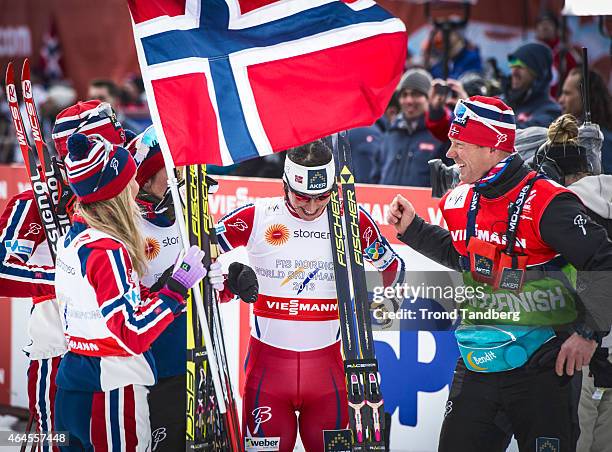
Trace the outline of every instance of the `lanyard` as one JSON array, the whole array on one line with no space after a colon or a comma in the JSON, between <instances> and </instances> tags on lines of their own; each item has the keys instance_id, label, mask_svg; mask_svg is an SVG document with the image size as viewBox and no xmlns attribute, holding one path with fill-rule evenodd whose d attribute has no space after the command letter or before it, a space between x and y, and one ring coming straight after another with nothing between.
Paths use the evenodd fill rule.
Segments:
<instances>
[{"instance_id":1,"label":"lanyard","mask_svg":"<svg viewBox=\"0 0 612 452\"><path fill-rule=\"evenodd\" d=\"M537 175L531 178L527 184L521 189L515 202L509 205L509 210L508 227L506 233L506 237L507 245L505 250L507 254L512 254L517 233L519 220L525 203L532 188L536 180L543 178L543 175ZM480 207L479 202L481 194L474 189L467 216L466 233L466 238L465 242L467 248L470 238L476 235L476 218Z\"/></svg>"},{"instance_id":2,"label":"lanyard","mask_svg":"<svg viewBox=\"0 0 612 452\"><path fill-rule=\"evenodd\" d=\"M467 247L469 243L470 238L476 234L476 218L480 207L479 202L481 196L479 192L478 193L474 187L473 191L473 195L470 204L467 217L466 232L466 238L465 242Z\"/></svg>"}]
</instances>

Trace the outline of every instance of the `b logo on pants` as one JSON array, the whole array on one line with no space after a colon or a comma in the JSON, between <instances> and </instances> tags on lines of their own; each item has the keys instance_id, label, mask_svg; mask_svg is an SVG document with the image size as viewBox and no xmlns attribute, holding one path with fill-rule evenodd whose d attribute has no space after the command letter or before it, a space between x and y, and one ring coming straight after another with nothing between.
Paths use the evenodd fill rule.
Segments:
<instances>
[{"instance_id":1,"label":"b logo on pants","mask_svg":"<svg viewBox=\"0 0 612 452\"><path fill-rule=\"evenodd\" d=\"M264 406L255 408L252 412L253 417L254 415L254 420L255 428L252 434L257 434L259 430L261 424L269 421L272 417L271 408L267 406Z\"/></svg>"}]
</instances>

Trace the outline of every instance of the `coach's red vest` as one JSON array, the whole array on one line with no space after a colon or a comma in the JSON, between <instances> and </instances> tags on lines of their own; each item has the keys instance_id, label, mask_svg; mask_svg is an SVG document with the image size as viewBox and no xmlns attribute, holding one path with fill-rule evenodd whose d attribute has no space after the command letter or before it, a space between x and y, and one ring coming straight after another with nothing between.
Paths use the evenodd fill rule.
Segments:
<instances>
[{"instance_id":1,"label":"coach's red vest","mask_svg":"<svg viewBox=\"0 0 612 452\"><path fill-rule=\"evenodd\" d=\"M575 318L574 295L564 282L575 283L575 270L569 264L560 269L569 278L563 282L553 277L545 277L540 280L527 280L519 294L505 290L494 290L490 285L476 283L467 271L464 279L466 284L478 285L485 290L485 299L467 302L464 308L476 311L493 310L505 312L521 312L521 325L555 325L571 322ZM518 225L514 252L527 255L527 269L549 262L558 256L557 252L548 246L542 239L539 226L542 215L553 198L561 193L572 193L568 190L547 178L536 180L525 201ZM494 244L501 251L505 248L508 223L509 205L515 202L521 190L537 173L530 171L526 177L514 188L493 200L480 196L474 237L486 242ZM473 185L462 184L447 194L440 200L440 207L451 235L453 246L463 256L467 256L466 243L466 227L470 205L473 199ZM507 323L498 321L492 322L483 321L477 323Z\"/></svg>"}]
</instances>

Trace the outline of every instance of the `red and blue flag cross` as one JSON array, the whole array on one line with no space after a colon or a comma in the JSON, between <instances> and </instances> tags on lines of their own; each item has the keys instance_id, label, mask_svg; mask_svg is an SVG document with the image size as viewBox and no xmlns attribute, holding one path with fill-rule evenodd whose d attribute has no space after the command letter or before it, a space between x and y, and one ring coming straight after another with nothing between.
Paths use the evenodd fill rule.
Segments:
<instances>
[{"instance_id":1,"label":"red and blue flag cross","mask_svg":"<svg viewBox=\"0 0 612 452\"><path fill-rule=\"evenodd\" d=\"M240 88L235 79L230 56L253 49L260 49L290 42L296 46L295 56L307 55L308 49L300 50L301 40L320 34L359 24L383 22L395 18L373 2L365 8L352 8L343 2L337 1L325 3L265 22L263 17L259 24L254 15L250 20L241 23L229 14L235 14L227 3L236 6L236 0L201 0L197 2L190 0L189 4L199 3L199 20L194 28L167 30L149 34L140 38L146 63L149 68L188 59L193 62L204 59L210 68L210 80L204 79L206 84L212 82L213 89L203 89L209 93L213 92L222 136L233 162L240 162L269 152L257 146L249 129L240 95ZM167 16L172 7L176 9L176 2L164 5L169 0L157 0L159 11L135 0L129 0L130 8L136 24L156 17ZM197 73L193 65L187 64L182 75ZM208 117L212 124L217 125L217 117ZM277 60L287 58L282 51ZM184 9L170 15L184 14ZM151 80L155 90L157 80ZM251 2L238 2L242 6ZM317 3L304 0L306 4Z\"/></svg>"}]
</instances>

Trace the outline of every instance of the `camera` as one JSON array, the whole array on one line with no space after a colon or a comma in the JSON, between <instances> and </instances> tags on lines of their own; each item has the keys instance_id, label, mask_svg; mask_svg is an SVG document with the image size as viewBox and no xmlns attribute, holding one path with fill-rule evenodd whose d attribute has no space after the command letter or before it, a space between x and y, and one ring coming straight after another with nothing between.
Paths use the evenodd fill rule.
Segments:
<instances>
[{"instance_id":1,"label":"camera","mask_svg":"<svg viewBox=\"0 0 612 452\"><path fill-rule=\"evenodd\" d=\"M456 165L449 167L443 163L441 159L434 159L427 161L430 168L430 176L432 191L432 197L440 198L449 190L457 186L460 182L459 175L459 171Z\"/></svg>"}]
</instances>

